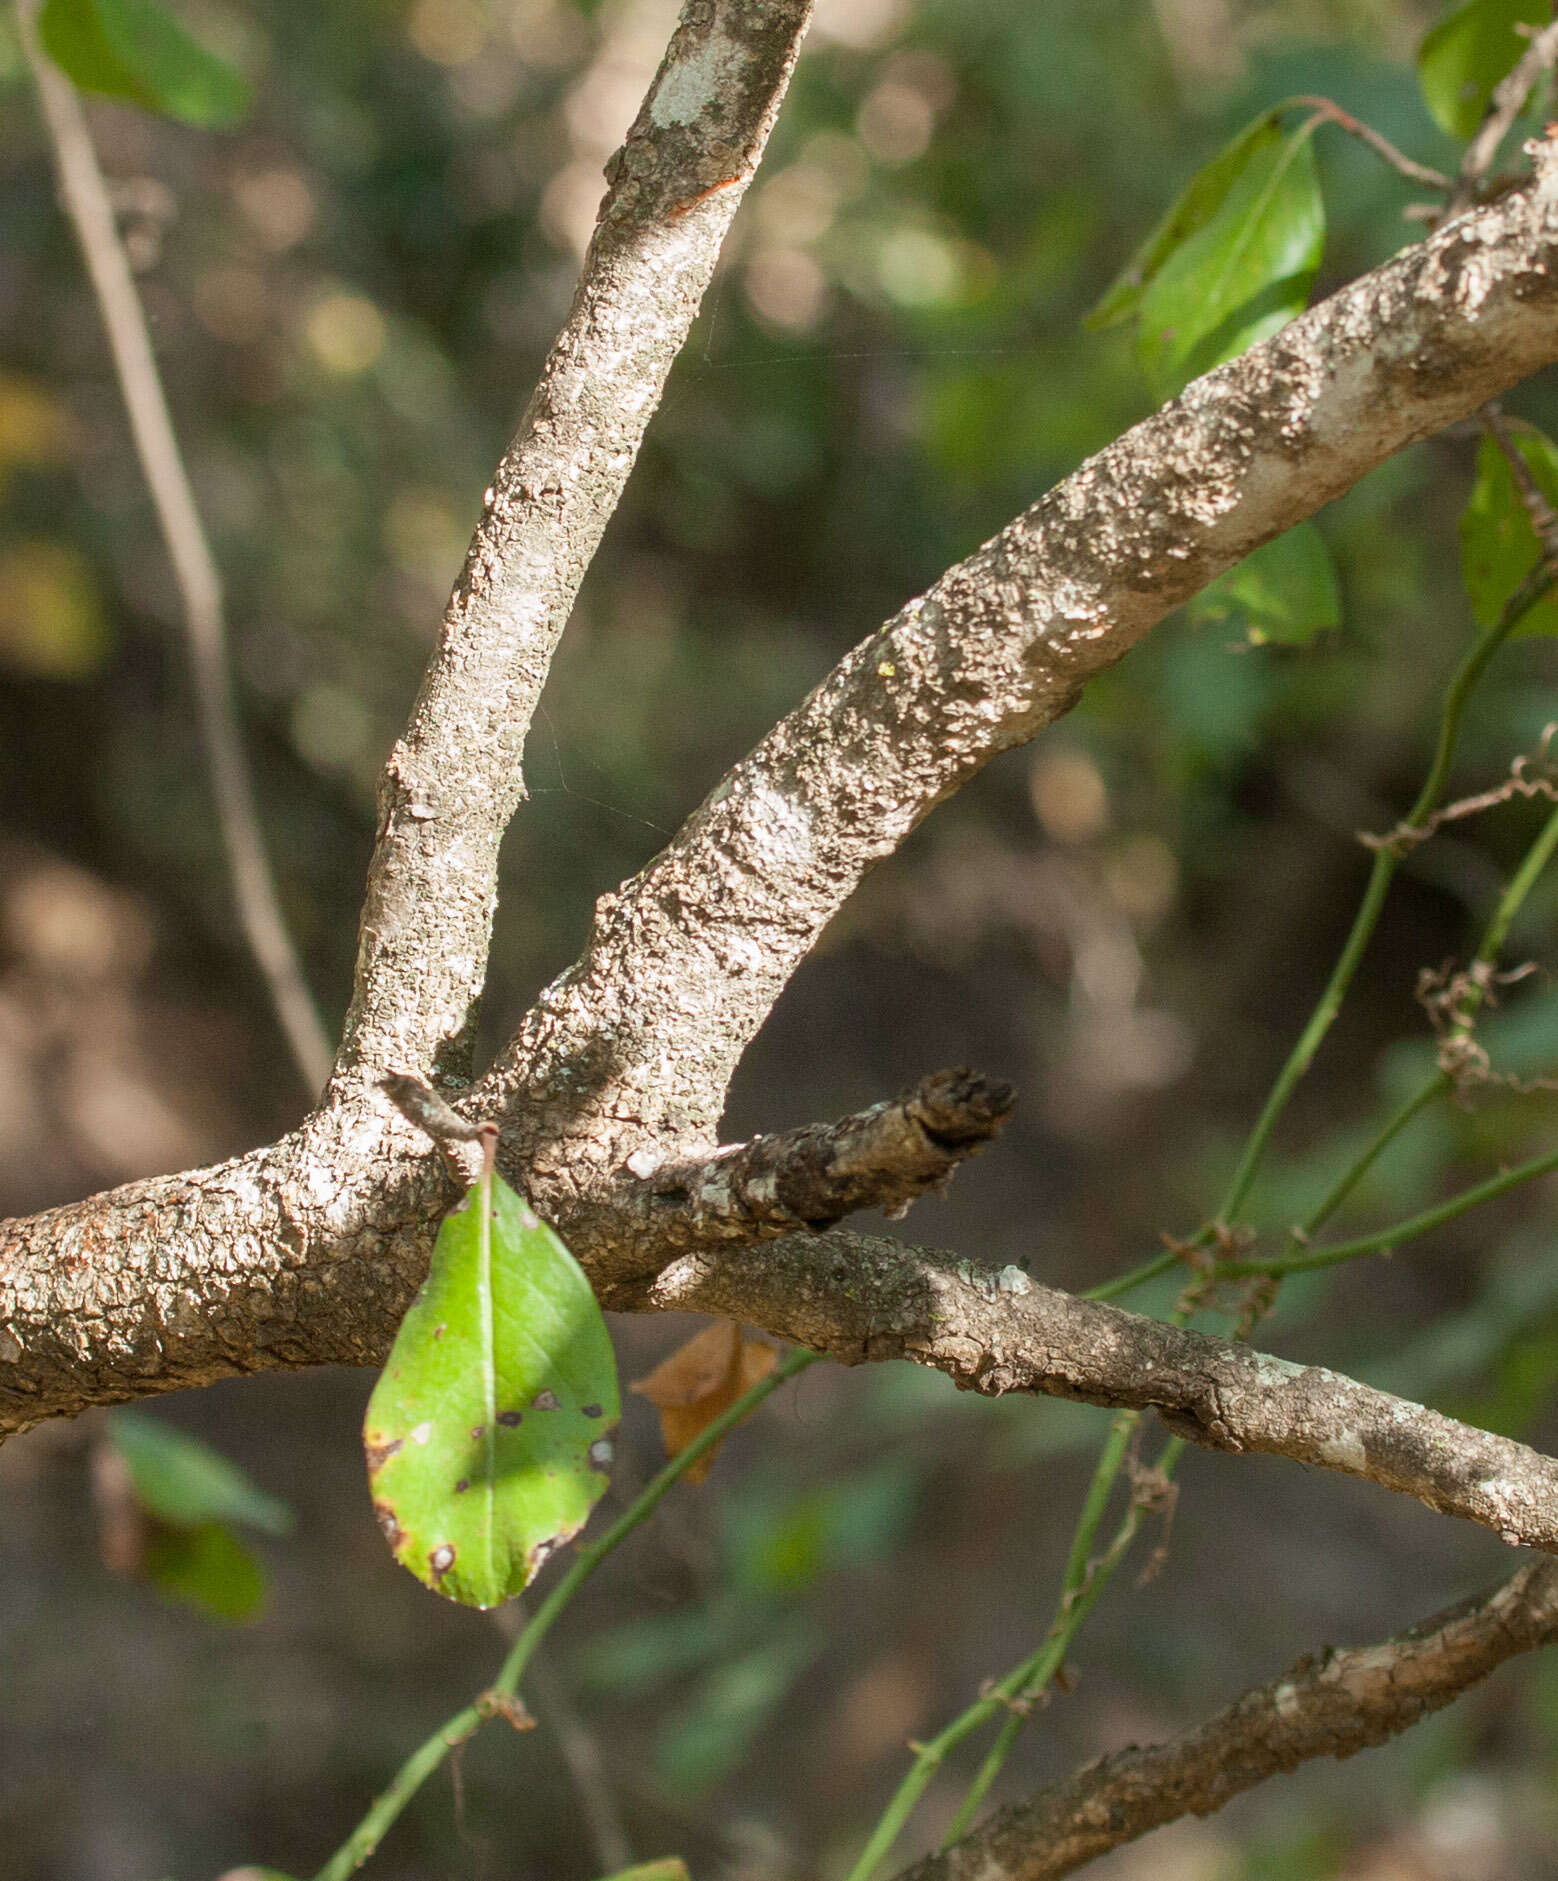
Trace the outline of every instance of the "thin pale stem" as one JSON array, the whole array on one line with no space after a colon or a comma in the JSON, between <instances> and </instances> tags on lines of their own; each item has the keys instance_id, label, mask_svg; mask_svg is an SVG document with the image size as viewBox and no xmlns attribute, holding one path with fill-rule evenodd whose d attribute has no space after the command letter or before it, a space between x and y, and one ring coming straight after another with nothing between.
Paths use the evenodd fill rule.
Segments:
<instances>
[{"instance_id":1,"label":"thin pale stem","mask_svg":"<svg viewBox=\"0 0 1558 1881\"><path fill-rule=\"evenodd\" d=\"M170 415L144 314L79 97L37 42L33 0L19 0L17 11L22 46L36 86L59 177L62 203L74 228L105 329L135 446L179 590L197 712L239 920L299 1072L313 1097L323 1089L333 1057L280 906L245 758L232 695L220 575L202 525Z\"/></svg>"},{"instance_id":2,"label":"thin pale stem","mask_svg":"<svg viewBox=\"0 0 1558 1881\"><path fill-rule=\"evenodd\" d=\"M1410 159L1376 129L1355 117L1331 99L1318 95L1299 95L1288 102L1311 107L1348 135L1360 141L1407 180L1446 194L1453 190L1456 182L1450 176Z\"/></svg>"},{"instance_id":3,"label":"thin pale stem","mask_svg":"<svg viewBox=\"0 0 1558 1881\"><path fill-rule=\"evenodd\" d=\"M449 1754L513 1696L532 1654L586 1579L651 1514L678 1480L777 1388L816 1361L818 1354L798 1348L715 1420L655 1476L618 1520L595 1542L579 1550L573 1563L521 1631L488 1691L446 1721L406 1761L343 1844L318 1872L315 1881L347 1881L369 1858L415 1794Z\"/></svg>"}]
</instances>

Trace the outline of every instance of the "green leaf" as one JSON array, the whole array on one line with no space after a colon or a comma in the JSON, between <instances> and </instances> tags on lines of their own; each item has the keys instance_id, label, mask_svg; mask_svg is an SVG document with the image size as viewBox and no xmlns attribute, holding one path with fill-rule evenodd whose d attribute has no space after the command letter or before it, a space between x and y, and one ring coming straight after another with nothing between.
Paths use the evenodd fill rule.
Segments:
<instances>
[{"instance_id":1,"label":"green leaf","mask_svg":"<svg viewBox=\"0 0 1558 1881\"><path fill-rule=\"evenodd\" d=\"M1550 9L1538 0L1471 0L1436 25L1423 40L1416 59L1419 84L1430 113L1443 130L1458 140L1470 139L1480 125L1495 86L1515 64L1528 42L1515 31L1517 23L1540 25L1550 20Z\"/></svg>"},{"instance_id":2,"label":"green leaf","mask_svg":"<svg viewBox=\"0 0 1558 1881\"><path fill-rule=\"evenodd\" d=\"M1492 438L1484 437L1479 447L1474 488L1459 523L1462 576L1474 617L1483 628L1491 626L1536 565L1540 551L1538 540L1506 458ZM1536 484L1549 501L1558 507L1558 448L1543 434L1524 428L1513 432L1511 441L1530 468ZM1519 635L1558 634L1558 597L1550 594L1529 611L1516 631Z\"/></svg>"},{"instance_id":3,"label":"green leaf","mask_svg":"<svg viewBox=\"0 0 1558 1881\"><path fill-rule=\"evenodd\" d=\"M1291 134L1257 143L1210 220L1168 256L1142 295L1138 356L1157 397L1169 398L1191 380L1280 329L1304 309L1319 265L1325 234L1324 208L1311 143L1318 121L1312 117Z\"/></svg>"},{"instance_id":4,"label":"green leaf","mask_svg":"<svg viewBox=\"0 0 1558 1881\"><path fill-rule=\"evenodd\" d=\"M109 1415L110 1436L129 1470L134 1491L145 1508L162 1522L187 1528L229 1521L280 1537L291 1532L295 1521L288 1506L255 1486L242 1471L205 1443L142 1413L120 1410Z\"/></svg>"},{"instance_id":5,"label":"green leaf","mask_svg":"<svg viewBox=\"0 0 1558 1881\"><path fill-rule=\"evenodd\" d=\"M79 87L113 96L198 126L223 127L239 123L249 108L249 90L243 78L192 38L153 0L47 0L39 17L39 36L47 52Z\"/></svg>"},{"instance_id":6,"label":"green leaf","mask_svg":"<svg viewBox=\"0 0 1558 1881\"><path fill-rule=\"evenodd\" d=\"M254 1616L264 1603L268 1584L262 1564L226 1525L215 1521L191 1527L154 1523L146 1543L141 1570L166 1597L200 1609L216 1618L238 1623Z\"/></svg>"},{"instance_id":7,"label":"green leaf","mask_svg":"<svg viewBox=\"0 0 1558 1881\"><path fill-rule=\"evenodd\" d=\"M480 1183L439 1229L429 1280L407 1314L368 1408L364 1436L375 1508L395 1557L430 1588L465 1604L488 1608L522 1591L552 1552L579 1531L606 1485L612 1430L620 1414L615 1362L606 1326L588 1281L561 1241L501 1179L494 1177L486 1221L479 1205Z\"/></svg>"},{"instance_id":8,"label":"green leaf","mask_svg":"<svg viewBox=\"0 0 1558 1881\"><path fill-rule=\"evenodd\" d=\"M1283 141L1277 119L1280 105L1252 120L1190 179L1182 192L1093 308L1084 316L1083 325L1094 331L1125 321L1139 310L1142 294L1171 253L1209 222L1253 154L1261 148Z\"/></svg>"},{"instance_id":9,"label":"green leaf","mask_svg":"<svg viewBox=\"0 0 1558 1881\"><path fill-rule=\"evenodd\" d=\"M1313 525L1304 521L1266 543L1206 587L1188 606L1188 617L1197 624L1222 624L1233 618L1242 621L1250 644L1308 645L1321 631L1341 625L1341 597L1333 563L1322 536Z\"/></svg>"}]
</instances>

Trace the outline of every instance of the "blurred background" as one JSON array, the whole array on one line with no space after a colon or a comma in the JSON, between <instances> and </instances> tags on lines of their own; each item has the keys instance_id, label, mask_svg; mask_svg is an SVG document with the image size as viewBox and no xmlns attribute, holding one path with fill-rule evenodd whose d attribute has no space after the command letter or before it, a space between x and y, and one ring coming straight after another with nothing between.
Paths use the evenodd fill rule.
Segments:
<instances>
[{"instance_id":1,"label":"blurred background","mask_svg":"<svg viewBox=\"0 0 1558 1881\"><path fill-rule=\"evenodd\" d=\"M580 946L593 900L643 863L738 756L853 642L1150 406L1126 330L1084 333L1079 318L1191 172L1252 113L1292 92L1325 92L1430 164L1456 161L1418 99L1411 58L1436 9L1404 1L824 0L781 123L569 630L526 759L532 795L509 838L485 1026L490 1046ZM191 0L181 16L255 82L255 109L236 133L198 133L110 103L91 106L229 600L241 711L286 909L331 1026L345 1007L378 768L407 709L489 476L569 296L602 179L668 36L673 0ZM1251 645L1237 617L1171 620L1035 746L999 760L866 884L790 988L737 1078L730 1136L836 1115L963 1061L1018 1083L1021 1107L998 1147L908 1220L909 1236L1079 1288L1143 1259L1201 1218L1336 953L1369 860L1354 832L1389 828L1417 793L1444 682L1472 633L1455 547L1476 446L1442 437L1388 465L1319 519L1341 575L1344 625L1309 649ZM420 1796L369 1871L390 1881L598 1875L623 1843L580 1804L578 1776L639 1857L681 1851L701 1880L840 1876L921 1739L1030 1650L1044 1627L1104 1414L1059 1403L963 1400L939 1377L896 1366L808 1372L602 1572L544 1654L534 1734L490 1730ZM237 931L191 711L172 584L8 18L0 21L0 1214L243 1150L298 1120L307 1105ZM356 1433L370 1377L344 1372L255 1378L158 1402L146 1417L212 1443L297 1516L292 1536L256 1542L269 1597L240 1625L118 1576L98 1418L43 1428L0 1449L0 1874L45 1881L201 1881L246 1862L311 1873L411 1746L487 1680L504 1646L491 1622L444 1606L393 1565L371 1520ZM1161 1574L1119 1577L1001 1782L1004 1798L1121 1744L1176 1732L1308 1650L1383 1637L1509 1571L1498 1541L1396 1498L1268 1459L1188 1458ZM1558 1868L1558 1658L1520 1662L1395 1746L1284 1780L1098 1866L1108 1881L1520 1881ZM1547 1185L1381 1261L1291 1284L1261 1340L1553 1447L1558 1265ZM1290 1222L1433 1061L1416 975L1468 950L1543 806L1509 804L1412 854L1349 1007L1288 1119L1256 1200L1260 1220ZM1495 1090L1424 1113L1381 1163L1347 1217L1361 1232L1551 1142L1554 1100ZM1412 239L1410 187L1331 131L1319 144L1330 229L1322 293ZM1558 714L1553 646L1529 637L1505 650L1471 712L1455 788L1486 789ZM1479 1033L1501 1067L1530 1077L1558 1067L1552 882L1530 898L1508 956L1540 965ZM615 1320L625 1377L644 1374L694 1322ZM901 1850L906 1860L946 1825L977 1759L939 1775ZM620 1489L659 1465L652 1413L629 1400ZM1558 419L1550 383L1509 401L1540 423Z\"/></svg>"}]
</instances>

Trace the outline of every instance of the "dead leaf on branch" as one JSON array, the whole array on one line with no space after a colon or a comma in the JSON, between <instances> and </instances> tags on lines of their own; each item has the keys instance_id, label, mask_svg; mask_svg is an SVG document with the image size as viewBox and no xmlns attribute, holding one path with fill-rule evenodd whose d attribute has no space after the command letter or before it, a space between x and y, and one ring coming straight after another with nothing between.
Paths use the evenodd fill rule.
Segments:
<instances>
[{"instance_id":1,"label":"dead leaf on branch","mask_svg":"<svg viewBox=\"0 0 1558 1881\"><path fill-rule=\"evenodd\" d=\"M767 1343L743 1338L738 1323L719 1319L667 1356L652 1372L629 1387L657 1408L664 1447L670 1459L677 1456L746 1392L774 1369L778 1354ZM717 1444L685 1472L689 1482L705 1479L716 1452Z\"/></svg>"}]
</instances>

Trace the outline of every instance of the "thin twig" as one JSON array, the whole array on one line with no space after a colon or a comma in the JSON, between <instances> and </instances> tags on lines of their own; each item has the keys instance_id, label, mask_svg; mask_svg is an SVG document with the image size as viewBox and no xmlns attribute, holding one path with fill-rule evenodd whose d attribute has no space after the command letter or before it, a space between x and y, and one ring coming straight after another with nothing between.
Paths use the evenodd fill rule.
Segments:
<instances>
[{"instance_id":1,"label":"thin twig","mask_svg":"<svg viewBox=\"0 0 1558 1881\"><path fill-rule=\"evenodd\" d=\"M1455 179L1408 157L1377 130L1354 116L1327 96L1303 94L1289 100L1293 105L1311 107L1344 132L1362 142L1407 180L1447 193L1455 188Z\"/></svg>"},{"instance_id":2,"label":"thin twig","mask_svg":"<svg viewBox=\"0 0 1558 1881\"><path fill-rule=\"evenodd\" d=\"M140 461L179 589L199 721L241 929L265 982L294 1061L312 1096L319 1094L330 1072L332 1053L279 905L240 737L230 683L221 584L173 428L144 314L79 97L41 49L34 25L34 0L19 0L17 11L22 45L37 89L60 180L61 200L78 239L106 333Z\"/></svg>"},{"instance_id":3,"label":"thin twig","mask_svg":"<svg viewBox=\"0 0 1558 1881\"><path fill-rule=\"evenodd\" d=\"M1475 201L1504 138L1525 106L1538 81L1558 62L1558 20L1534 34L1521 58L1493 90L1486 115L1463 155L1453 195L1444 212L1445 220L1459 214Z\"/></svg>"}]
</instances>

